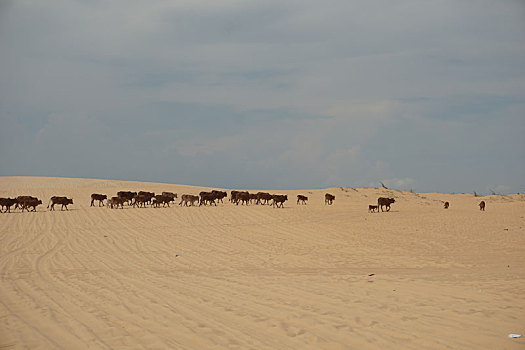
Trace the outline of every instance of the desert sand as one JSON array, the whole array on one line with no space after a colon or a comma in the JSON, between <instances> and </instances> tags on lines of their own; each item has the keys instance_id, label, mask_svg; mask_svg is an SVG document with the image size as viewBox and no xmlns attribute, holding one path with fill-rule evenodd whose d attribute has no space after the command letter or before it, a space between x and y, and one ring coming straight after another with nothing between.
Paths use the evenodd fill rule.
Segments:
<instances>
[{"instance_id":1,"label":"desert sand","mask_svg":"<svg viewBox=\"0 0 525 350\"><path fill-rule=\"evenodd\" d=\"M471 194L412 193L380 188L337 188L267 192L288 194L289 199L282 210L260 205L236 206L226 201L216 207L123 208L90 207L90 193L114 195L121 190L144 190L196 194L209 188L166 184L84 179L28 177L0 177L0 197L34 195L44 202L35 213L0 213L0 349L141 349L525 349L525 338L509 339L508 333L525 334L525 194L476 197ZM69 211L50 211L45 207L53 194L74 198ZM379 196L396 198L390 212L368 213L368 204L374 204ZM337 196L333 206L323 204L326 191ZM308 205L296 205L297 193L309 196ZM479 210L480 199L488 203L485 213ZM443 201L450 201L450 209L443 209Z\"/></svg>"}]
</instances>

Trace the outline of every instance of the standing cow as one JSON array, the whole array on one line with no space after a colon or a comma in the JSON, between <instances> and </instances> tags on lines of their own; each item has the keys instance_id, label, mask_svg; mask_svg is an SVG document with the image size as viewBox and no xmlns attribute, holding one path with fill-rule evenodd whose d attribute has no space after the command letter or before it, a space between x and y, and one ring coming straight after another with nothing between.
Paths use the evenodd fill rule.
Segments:
<instances>
[{"instance_id":1,"label":"standing cow","mask_svg":"<svg viewBox=\"0 0 525 350\"><path fill-rule=\"evenodd\" d=\"M306 204L306 201L308 201L308 197L303 195L297 195L297 205L301 202L302 204Z\"/></svg>"},{"instance_id":2,"label":"standing cow","mask_svg":"<svg viewBox=\"0 0 525 350\"><path fill-rule=\"evenodd\" d=\"M72 204L73 204L73 199L68 198L66 197L54 196L50 198L50 201L47 207L48 209L51 205L50 211L54 210L54 205L56 204L60 204L62 205L61 210L65 209L64 208L65 206L66 210L68 210L67 205Z\"/></svg>"},{"instance_id":3,"label":"standing cow","mask_svg":"<svg viewBox=\"0 0 525 350\"><path fill-rule=\"evenodd\" d=\"M327 193L325 195L325 205L328 204L328 205L332 205L333 201L335 200L335 196L331 194Z\"/></svg>"},{"instance_id":4,"label":"standing cow","mask_svg":"<svg viewBox=\"0 0 525 350\"><path fill-rule=\"evenodd\" d=\"M387 213L390 209L390 204L394 203L396 199L390 198L379 197L378 200L378 206L383 212L383 206L385 206Z\"/></svg>"},{"instance_id":5,"label":"standing cow","mask_svg":"<svg viewBox=\"0 0 525 350\"><path fill-rule=\"evenodd\" d=\"M93 193L91 196L91 205L89 206L94 206L94 202L95 200L99 201L99 207L102 206L104 206L104 200L107 200L107 195Z\"/></svg>"},{"instance_id":6,"label":"standing cow","mask_svg":"<svg viewBox=\"0 0 525 350\"><path fill-rule=\"evenodd\" d=\"M479 204L480 209L481 211L485 211L485 202L483 201L482 200Z\"/></svg>"},{"instance_id":7,"label":"standing cow","mask_svg":"<svg viewBox=\"0 0 525 350\"><path fill-rule=\"evenodd\" d=\"M6 212L10 212L10 207L17 204L17 202L18 202L16 198L0 198L0 203L1 209L5 209L3 208L6 207ZM3 211L1 210L0 210L1 213Z\"/></svg>"}]
</instances>

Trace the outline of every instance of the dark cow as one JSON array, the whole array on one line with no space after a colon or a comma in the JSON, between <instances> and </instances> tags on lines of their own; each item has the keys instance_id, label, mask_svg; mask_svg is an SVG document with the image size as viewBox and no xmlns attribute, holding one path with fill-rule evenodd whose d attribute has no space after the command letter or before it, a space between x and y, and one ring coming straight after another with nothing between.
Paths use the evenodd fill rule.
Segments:
<instances>
[{"instance_id":1,"label":"dark cow","mask_svg":"<svg viewBox=\"0 0 525 350\"><path fill-rule=\"evenodd\" d=\"M257 203L257 194L253 193L250 193L249 196L249 202L251 203L255 203L253 202Z\"/></svg>"},{"instance_id":2,"label":"dark cow","mask_svg":"<svg viewBox=\"0 0 525 350\"><path fill-rule=\"evenodd\" d=\"M117 194L118 197L125 199L125 203L129 204L128 205L132 204L133 200L133 199L137 194L137 192L125 191L119 191Z\"/></svg>"},{"instance_id":3,"label":"dark cow","mask_svg":"<svg viewBox=\"0 0 525 350\"><path fill-rule=\"evenodd\" d=\"M182 205L183 202L185 206L189 206L188 204L189 202L190 206L194 206L196 202L200 201L199 200L199 196L186 194L183 194L181 197L181 202L180 200L179 206Z\"/></svg>"},{"instance_id":4,"label":"dark cow","mask_svg":"<svg viewBox=\"0 0 525 350\"><path fill-rule=\"evenodd\" d=\"M331 194L327 193L325 195L325 205L328 204L328 205L332 205L333 201L335 200L335 196Z\"/></svg>"},{"instance_id":5,"label":"dark cow","mask_svg":"<svg viewBox=\"0 0 525 350\"><path fill-rule=\"evenodd\" d=\"M379 197L378 200L378 207L382 209L380 210L383 211L383 206L385 206L387 213L390 209L390 204L394 203L396 199L390 198Z\"/></svg>"},{"instance_id":6,"label":"dark cow","mask_svg":"<svg viewBox=\"0 0 525 350\"><path fill-rule=\"evenodd\" d=\"M238 205L240 201L242 205L248 205L250 201L250 195L248 191L242 191L244 192L240 192L236 193L235 200L235 204Z\"/></svg>"},{"instance_id":7,"label":"dark cow","mask_svg":"<svg viewBox=\"0 0 525 350\"><path fill-rule=\"evenodd\" d=\"M297 195L297 204L299 204L299 202L302 202L302 204L306 204L306 201L308 201L308 197L303 195Z\"/></svg>"},{"instance_id":8,"label":"dark cow","mask_svg":"<svg viewBox=\"0 0 525 350\"><path fill-rule=\"evenodd\" d=\"M29 209L31 206L32 210L30 211L36 212L36 208L37 206L42 204L42 201L38 199L34 198L32 199L28 199L24 200L21 202L20 203L22 211L27 210L29 213Z\"/></svg>"},{"instance_id":9,"label":"dark cow","mask_svg":"<svg viewBox=\"0 0 525 350\"><path fill-rule=\"evenodd\" d=\"M150 204L153 197L155 197L155 193L153 192L139 191L138 194L140 196L147 197L148 199L147 203Z\"/></svg>"},{"instance_id":10,"label":"dark cow","mask_svg":"<svg viewBox=\"0 0 525 350\"><path fill-rule=\"evenodd\" d=\"M202 191L202 192L199 193L200 198L199 205L200 207L202 204L207 205L215 205L216 207L215 199L217 198L215 193Z\"/></svg>"},{"instance_id":11,"label":"dark cow","mask_svg":"<svg viewBox=\"0 0 525 350\"><path fill-rule=\"evenodd\" d=\"M449 202L448 201L444 203L444 209L448 209L449 207Z\"/></svg>"},{"instance_id":12,"label":"dark cow","mask_svg":"<svg viewBox=\"0 0 525 350\"><path fill-rule=\"evenodd\" d=\"M283 208L284 206L284 202L288 199L287 196L288 195L273 195L272 197L273 201L272 203L272 207L279 207Z\"/></svg>"},{"instance_id":13,"label":"dark cow","mask_svg":"<svg viewBox=\"0 0 525 350\"><path fill-rule=\"evenodd\" d=\"M483 201L482 200L479 204L480 209L481 211L485 211L485 202Z\"/></svg>"},{"instance_id":14,"label":"dark cow","mask_svg":"<svg viewBox=\"0 0 525 350\"><path fill-rule=\"evenodd\" d=\"M123 204L127 202L127 199L123 197L115 196L107 200L107 208L112 208L110 209L118 208L119 204L122 210L123 208Z\"/></svg>"},{"instance_id":15,"label":"dark cow","mask_svg":"<svg viewBox=\"0 0 525 350\"><path fill-rule=\"evenodd\" d=\"M379 209L377 205L369 205L368 211L371 212L375 212L376 209L379 213Z\"/></svg>"},{"instance_id":16,"label":"dark cow","mask_svg":"<svg viewBox=\"0 0 525 350\"><path fill-rule=\"evenodd\" d=\"M48 208L49 208L51 204L50 212L54 210L54 205L57 204L62 204L61 211L64 209L65 206L66 210L68 210L67 205L72 204L73 204L73 199L72 199L65 197L58 196L54 196L50 198L50 202L47 207Z\"/></svg>"},{"instance_id":17,"label":"dark cow","mask_svg":"<svg viewBox=\"0 0 525 350\"><path fill-rule=\"evenodd\" d=\"M269 204L273 197L270 193L264 192L258 192L257 195L257 199L256 204Z\"/></svg>"},{"instance_id":18,"label":"dark cow","mask_svg":"<svg viewBox=\"0 0 525 350\"><path fill-rule=\"evenodd\" d=\"M91 195L91 206L94 206L94 202L95 200L99 201L99 207L102 206L104 206L104 200L107 200L107 195L99 194L95 194L95 193Z\"/></svg>"},{"instance_id":19,"label":"dark cow","mask_svg":"<svg viewBox=\"0 0 525 350\"><path fill-rule=\"evenodd\" d=\"M0 212L2 212L2 210L6 210L6 212L10 212L10 207L17 204L18 202L16 198L0 198L0 205L1 207ZM6 209L3 208L6 207Z\"/></svg>"},{"instance_id":20,"label":"dark cow","mask_svg":"<svg viewBox=\"0 0 525 350\"><path fill-rule=\"evenodd\" d=\"M171 198L170 203L171 201L175 202L175 198L178 198L177 193L167 192L162 192L162 196L165 196Z\"/></svg>"},{"instance_id":21,"label":"dark cow","mask_svg":"<svg viewBox=\"0 0 525 350\"><path fill-rule=\"evenodd\" d=\"M227 192L224 191L214 190L211 192L214 193L216 199L222 203L223 203L223 198L227 197Z\"/></svg>"},{"instance_id":22,"label":"dark cow","mask_svg":"<svg viewBox=\"0 0 525 350\"><path fill-rule=\"evenodd\" d=\"M229 201L233 203L235 203L237 199L235 198L237 198L237 194L241 192L242 191L232 190L231 193Z\"/></svg>"},{"instance_id":23,"label":"dark cow","mask_svg":"<svg viewBox=\"0 0 525 350\"><path fill-rule=\"evenodd\" d=\"M142 207L146 207L146 205L151 203L151 199L153 198L148 195L141 194L137 194L133 199L133 204L132 202L133 207L137 206Z\"/></svg>"},{"instance_id":24,"label":"dark cow","mask_svg":"<svg viewBox=\"0 0 525 350\"><path fill-rule=\"evenodd\" d=\"M31 200L38 200L38 198L31 196L19 196L16 198L17 202L14 209L17 209L18 207L22 208L22 204L24 201Z\"/></svg>"},{"instance_id":25,"label":"dark cow","mask_svg":"<svg viewBox=\"0 0 525 350\"><path fill-rule=\"evenodd\" d=\"M152 199L154 208L155 207L160 207L160 204L164 205L162 206L164 207L167 205L169 208L169 203L174 200L172 196L161 195L157 195L153 198Z\"/></svg>"}]
</instances>

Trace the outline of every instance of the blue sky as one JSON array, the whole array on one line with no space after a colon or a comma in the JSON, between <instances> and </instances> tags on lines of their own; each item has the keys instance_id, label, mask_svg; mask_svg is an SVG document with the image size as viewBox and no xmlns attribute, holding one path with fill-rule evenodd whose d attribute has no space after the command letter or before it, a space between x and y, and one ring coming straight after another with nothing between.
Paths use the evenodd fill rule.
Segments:
<instances>
[{"instance_id":1,"label":"blue sky","mask_svg":"<svg viewBox=\"0 0 525 350\"><path fill-rule=\"evenodd\" d=\"M521 1L394 1L102 1L19 1L0 2L0 175L60 176L155 181L229 188L270 189L318 188L332 186L377 186L380 181L393 188L420 191L506 193L525 191L525 3Z\"/></svg>"}]
</instances>

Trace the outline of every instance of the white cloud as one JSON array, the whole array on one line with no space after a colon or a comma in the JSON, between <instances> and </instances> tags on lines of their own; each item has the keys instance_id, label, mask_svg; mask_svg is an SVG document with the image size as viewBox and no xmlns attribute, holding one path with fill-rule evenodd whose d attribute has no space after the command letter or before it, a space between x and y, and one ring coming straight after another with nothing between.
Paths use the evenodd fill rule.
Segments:
<instances>
[{"instance_id":1,"label":"white cloud","mask_svg":"<svg viewBox=\"0 0 525 350\"><path fill-rule=\"evenodd\" d=\"M2 140L11 129L30 143L39 146L39 161L24 160L25 147L16 147L0 158L10 171L39 172L47 164L59 165L62 160L77 165L79 174L86 169L73 158L58 158L53 154L69 145L65 135L72 135L77 146L70 147L89 161L91 173L104 172L112 159L127 158L113 167L115 176L148 176L134 161L159 169L182 159L188 161L185 177L173 177L178 181L215 181L216 175L196 177L191 171L202 173L212 157L222 157L222 162L212 163L216 173L223 170L224 182L231 181L274 186L358 185L385 178L394 187L417 186L431 190L471 191L464 186L487 188L487 183L504 183L514 190L521 188L525 174L523 150L525 83L522 66L525 58L523 7L519 2L503 5L486 0L479 3L400 1L317 2L247 1L76 1L53 0L42 2L12 1L0 11L0 119L6 127L0 129ZM89 141L103 135L104 152ZM37 120L49 120L41 129Z\"/></svg>"}]
</instances>

